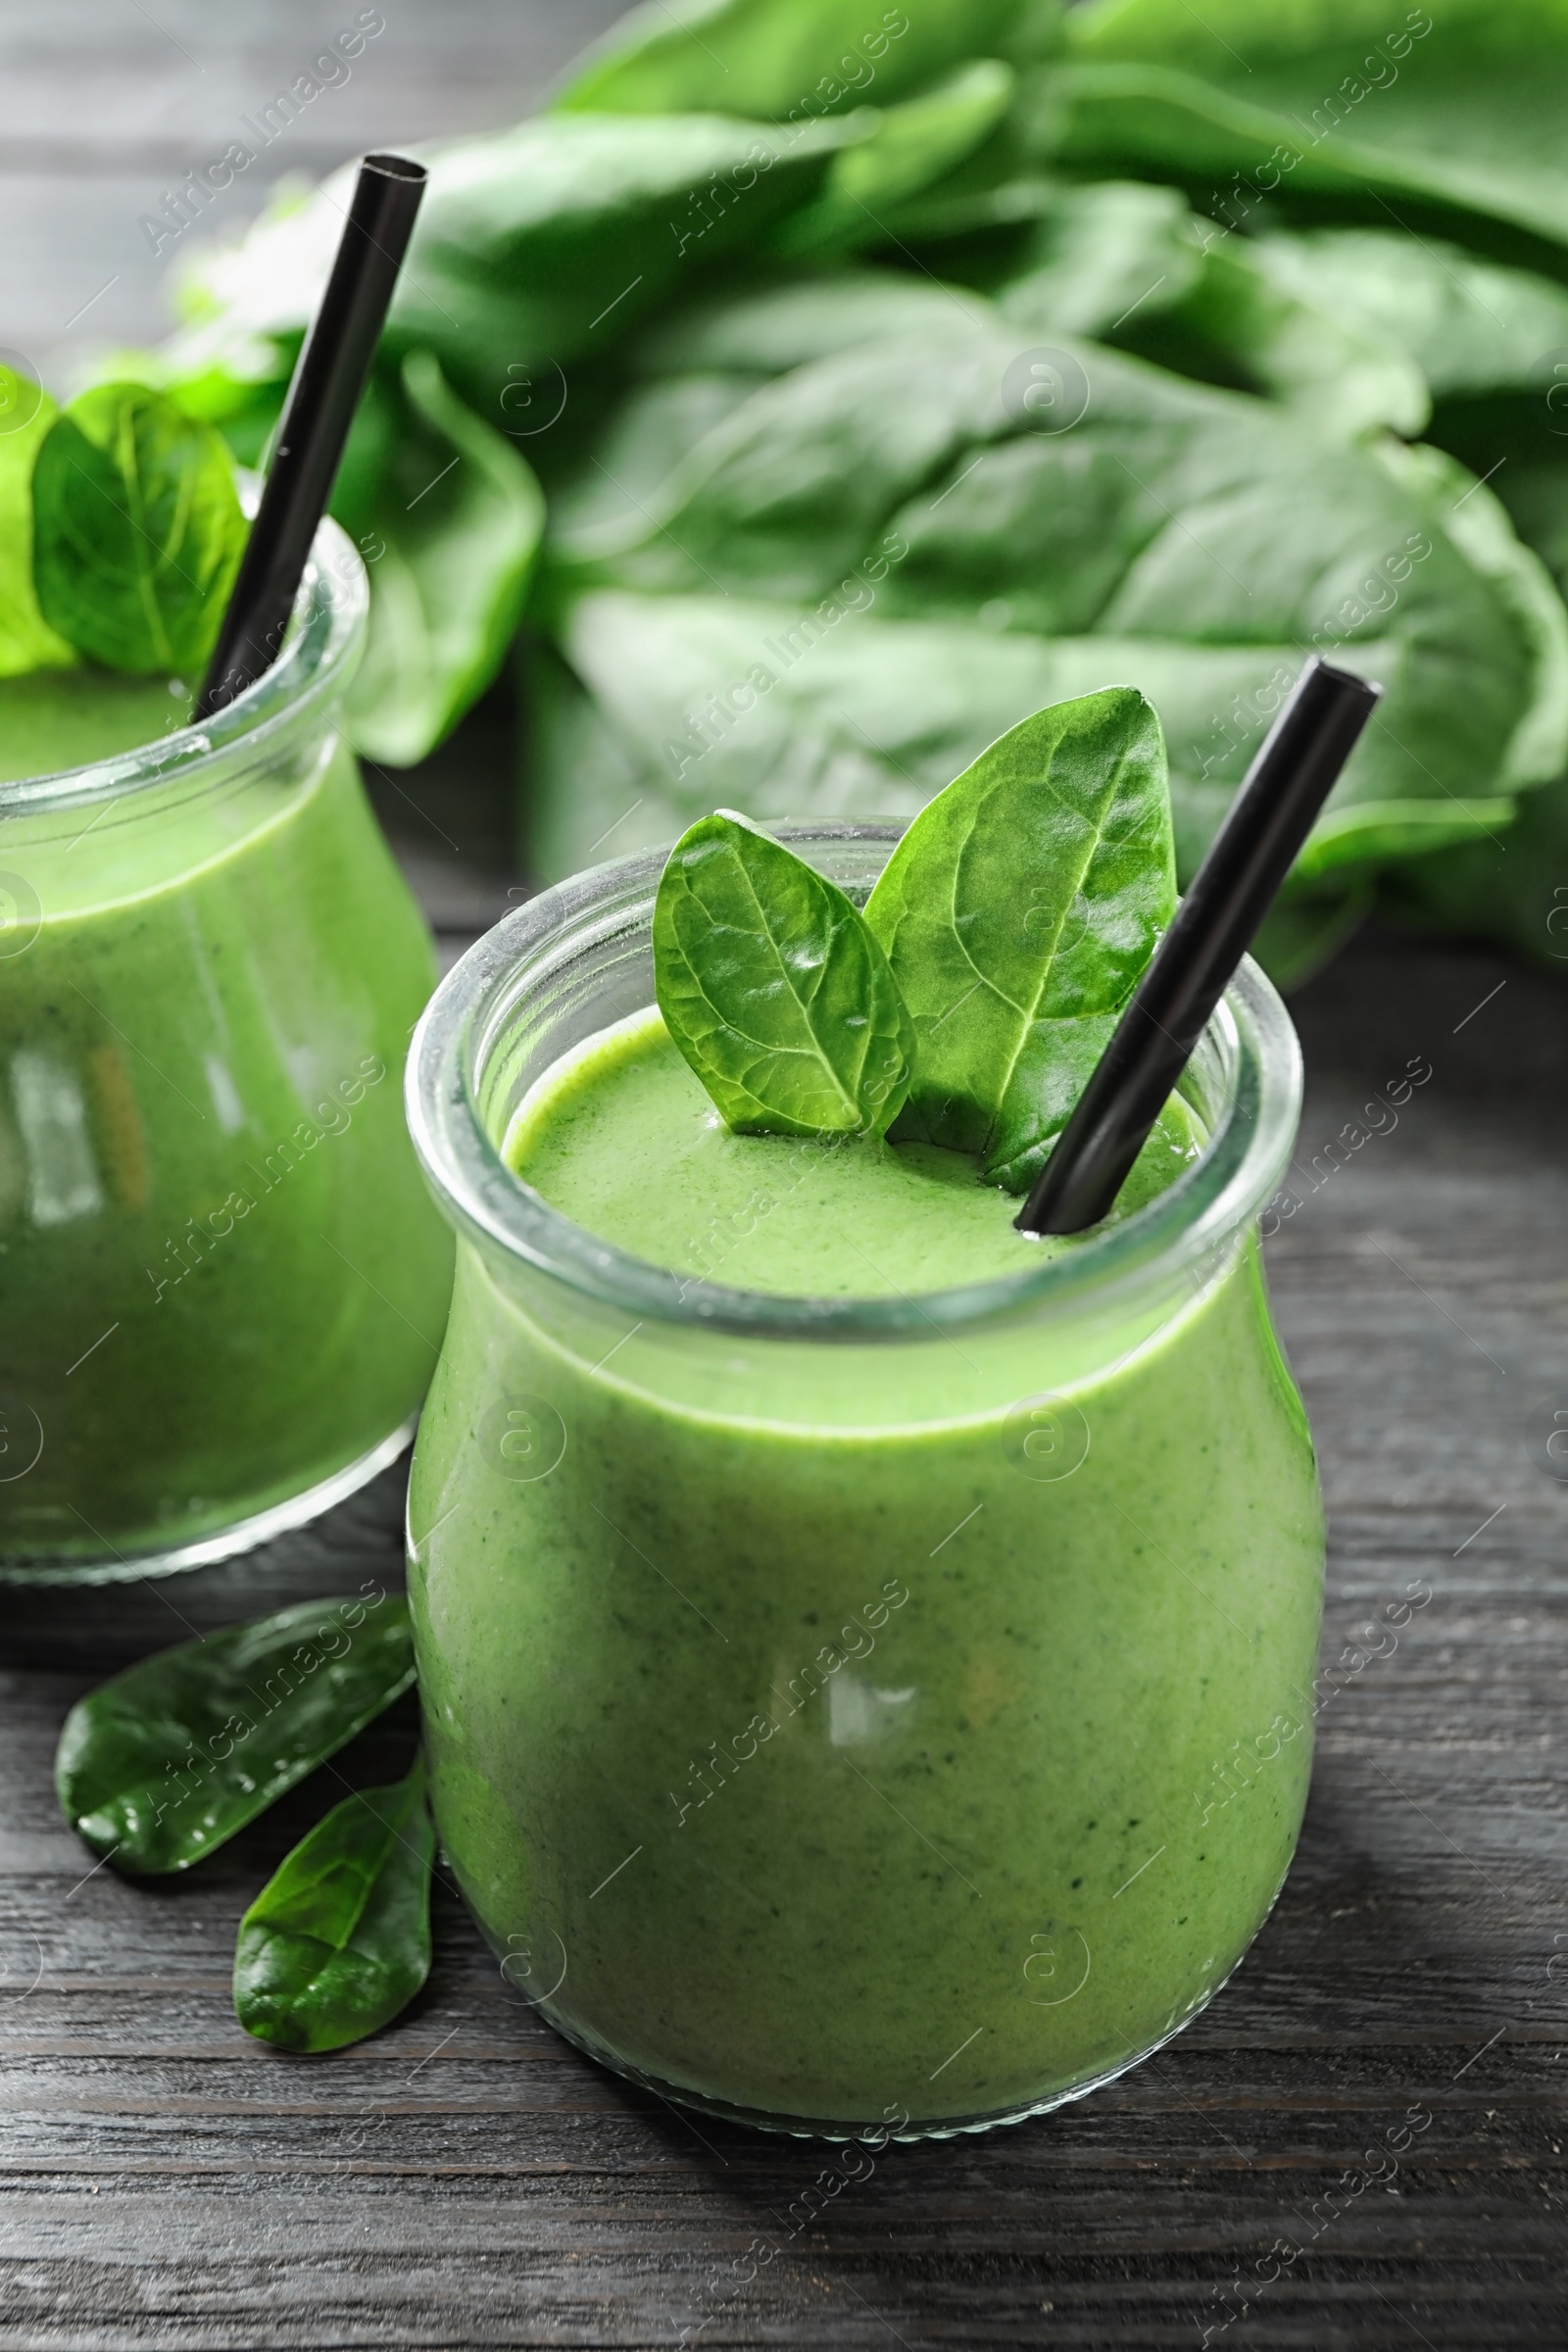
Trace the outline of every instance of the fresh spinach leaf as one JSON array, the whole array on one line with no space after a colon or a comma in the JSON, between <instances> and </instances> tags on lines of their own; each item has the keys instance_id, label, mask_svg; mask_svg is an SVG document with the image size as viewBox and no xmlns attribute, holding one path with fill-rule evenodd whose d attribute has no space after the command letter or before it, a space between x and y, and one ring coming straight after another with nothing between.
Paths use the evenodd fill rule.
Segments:
<instances>
[{"instance_id":1,"label":"fresh spinach leaf","mask_svg":"<svg viewBox=\"0 0 1568 2352\"><path fill-rule=\"evenodd\" d=\"M622 366L633 380L716 375L764 379L884 336L954 327L955 289L933 279L895 270L855 267L832 271L747 271L745 276L668 314L644 331L625 351Z\"/></svg>"},{"instance_id":2,"label":"fresh spinach leaf","mask_svg":"<svg viewBox=\"0 0 1568 2352\"><path fill-rule=\"evenodd\" d=\"M1181 191L1141 182L1115 180L1041 190L1039 212L997 293L999 307L1011 324L1041 333L1104 336L1125 318L1152 307L1163 310L1179 300L1201 275L1203 257L1197 223Z\"/></svg>"},{"instance_id":3,"label":"fresh spinach leaf","mask_svg":"<svg viewBox=\"0 0 1568 2352\"><path fill-rule=\"evenodd\" d=\"M1332 812L1317 825L1292 875L1297 887L1307 892L1324 877L1422 858L1456 845L1484 838L1494 840L1509 828L1521 804L1509 798L1466 801L1367 803Z\"/></svg>"},{"instance_id":4,"label":"fresh spinach leaf","mask_svg":"<svg viewBox=\"0 0 1568 2352\"><path fill-rule=\"evenodd\" d=\"M758 387L755 375L719 370L673 373L633 385L615 412L608 430L595 438L591 457L552 482L550 505L552 525L561 544L580 547L589 555L600 545L619 546L636 529L649 496L659 497L680 459Z\"/></svg>"},{"instance_id":5,"label":"fresh spinach leaf","mask_svg":"<svg viewBox=\"0 0 1568 2352\"><path fill-rule=\"evenodd\" d=\"M1069 66L1050 75L1039 97L1041 143L1079 171L1132 170L1218 190L1225 220L1254 221L1270 199L1357 198L1384 223L1376 199L1403 210L1412 200L1513 224L1560 244L1568 235L1568 168L1563 155L1559 96L1568 63L1568 20L1553 0L1450 0L1436 12L1414 6L1370 10L1359 0L1314 0L1291 9L1260 10L1253 0L1217 0L1198 13L1181 0L1093 0L1066 17Z\"/></svg>"},{"instance_id":6,"label":"fresh spinach leaf","mask_svg":"<svg viewBox=\"0 0 1568 2352\"><path fill-rule=\"evenodd\" d=\"M425 757L489 683L517 625L543 528L544 498L524 458L451 392L432 354L411 351L398 369L398 396L381 395L391 414L379 438L380 466L348 483L335 508L367 559L373 589L368 647L346 706L356 747L372 759L406 766Z\"/></svg>"},{"instance_id":7,"label":"fresh spinach leaf","mask_svg":"<svg viewBox=\"0 0 1568 2352\"><path fill-rule=\"evenodd\" d=\"M1431 451L1386 456L1404 470L1424 474L1435 490L1447 483L1446 525L1478 564L1524 602L1535 601L1540 586L1520 568L1509 534L1498 531L1494 496L1526 548L1542 559L1559 590L1568 587L1568 445L1562 437L1568 389L1568 290L1533 272L1479 258L1453 243L1383 229L1338 228L1269 233L1245 248L1250 267L1350 332L1378 336L1422 373L1436 402L1427 436L1465 464L1486 489ZM1531 792L1504 846L1504 809L1496 807L1484 823L1444 835L1444 817L1463 814L1459 802L1431 805L1429 831L1385 836L1385 867L1407 869L1395 891L1403 906L1461 931L1500 937L1537 955L1550 955L1543 923L1550 912L1553 820ZM1457 849L1468 834L1474 851Z\"/></svg>"},{"instance_id":8,"label":"fresh spinach leaf","mask_svg":"<svg viewBox=\"0 0 1568 2352\"><path fill-rule=\"evenodd\" d=\"M1362 874L1335 884L1333 879L1319 890L1295 894L1288 900L1277 900L1261 925L1250 952L1279 986L1292 989L1307 980L1336 955L1371 912L1377 895L1374 876Z\"/></svg>"},{"instance_id":9,"label":"fresh spinach leaf","mask_svg":"<svg viewBox=\"0 0 1568 2352\"><path fill-rule=\"evenodd\" d=\"M535 651L530 669L530 861L550 879L580 869L609 831L616 853L658 845L715 802L759 813L783 804L800 817L909 817L1021 714L1120 680L1135 685L1159 710L1169 752L1179 876L1190 877L1300 663L1300 648L1285 636L1268 646L1153 636L1047 635L956 619L879 618L880 597L862 573L846 580L832 609L725 598L593 593L574 601L559 622L562 653ZM1371 790L1337 797L1315 830L1303 865L1330 840L1337 870L1417 855L1462 835L1494 836L1516 786L1499 777L1498 739L1526 712L1556 725L1544 679L1512 713L1493 702L1496 680L1456 630L1449 639L1433 618L1412 640L1388 631L1357 644L1351 661L1388 686L1397 740L1369 747ZM1465 748L1478 704L1496 730L1487 765ZM1491 497L1471 495L1456 519L1462 523ZM1406 830L1391 834L1391 801L1403 812ZM1522 745L1532 764L1547 745Z\"/></svg>"},{"instance_id":10,"label":"fresh spinach leaf","mask_svg":"<svg viewBox=\"0 0 1568 2352\"><path fill-rule=\"evenodd\" d=\"M291 1852L243 1917L237 1939L233 1983L235 2014L248 2033L284 2050L322 2053L361 2040L391 2021L420 1989L429 1971L431 1952L429 1902L435 1844L422 1755L403 1783L356 1793L341 1801Z\"/></svg>"},{"instance_id":11,"label":"fresh spinach leaf","mask_svg":"<svg viewBox=\"0 0 1568 2352\"><path fill-rule=\"evenodd\" d=\"M73 647L46 624L37 603L32 574L32 475L38 450L58 414L55 403L34 382L0 364L0 678L22 675L34 669L70 666L77 660Z\"/></svg>"},{"instance_id":12,"label":"fresh spinach leaf","mask_svg":"<svg viewBox=\"0 0 1568 2352\"><path fill-rule=\"evenodd\" d=\"M1421 430L1431 407L1419 368L1408 355L1348 307L1324 304L1262 265L1259 248L1239 238L1221 242L1173 188L1114 180L1054 190L996 300L1011 324L1048 340L1064 332L1089 333L1192 377L1262 394L1292 407L1309 421L1343 437L1385 426L1407 433Z\"/></svg>"},{"instance_id":13,"label":"fresh spinach leaf","mask_svg":"<svg viewBox=\"0 0 1568 2352\"><path fill-rule=\"evenodd\" d=\"M870 135L872 116L778 123L710 116L639 117L561 114L430 150L426 195L382 343L383 362L416 349L433 353L448 382L485 422L504 432L516 430L524 390L531 395L530 425L564 394L572 419L596 367L678 291L695 293L712 269L760 243L776 220L810 201L839 151ZM246 381L282 376L324 286L352 188L352 170L333 175L307 196L277 199L239 245L193 257L184 295L195 316L162 359L176 396L247 415Z\"/></svg>"},{"instance_id":14,"label":"fresh spinach leaf","mask_svg":"<svg viewBox=\"0 0 1568 2352\"><path fill-rule=\"evenodd\" d=\"M1065 180L1041 166L1041 134L1034 121L1039 74L1023 71L1012 106L988 136L953 169L904 202L889 206L881 215L882 235L873 248L896 255L901 247L941 279L955 278L987 290L1007 272L1007 261L1020 227L1049 210Z\"/></svg>"},{"instance_id":15,"label":"fresh spinach leaf","mask_svg":"<svg viewBox=\"0 0 1568 2352\"><path fill-rule=\"evenodd\" d=\"M1495 941L1560 976L1568 964L1568 897L1561 877L1568 876L1568 782L1566 778L1522 798L1516 822L1505 831L1494 827L1493 836L1440 851L1385 877L1381 901L1404 925Z\"/></svg>"},{"instance_id":16,"label":"fresh spinach leaf","mask_svg":"<svg viewBox=\"0 0 1568 2352\"><path fill-rule=\"evenodd\" d=\"M977 59L932 88L882 111L870 138L836 157L820 197L781 223L771 243L781 254L818 256L883 240L882 217L888 209L909 200L976 149L1007 112L1016 79L1011 67L996 59Z\"/></svg>"},{"instance_id":17,"label":"fresh spinach leaf","mask_svg":"<svg viewBox=\"0 0 1568 2352\"><path fill-rule=\"evenodd\" d=\"M1261 267L1252 250L1239 241L1206 254L1194 285L1162 311L1151 302L1107 339L1188 375L1234 383L1290 407L1307 423L1340 438L1388 429L1412 436L1423 430L1432 405L1420 369L1408 355L1360 320L1316 305Z\"/></svg>"},{"instance_id":18,"label":"fresh spinach leaf","mask_svg":"<svg viewBox=\"0 0 1568 2352\"><path fill-rule=\"evenodd\" d=\"M968 333L934 323L929 331L845 349L762 384L691 451L629 529L620 549L593 550L584 578L656 591L735 593L806 600L824 595L865 553L883 520L914 484L942 479L971 433L1008 429L998 397L997 350L986 333L991 307L977 298L958 298L974 323ZM578 551L558 550L564 569Z\"/></svg>"},{"instance_id":19,"label":"fresh spinach leaf","mask_svg":"<svg viewBox=\"0 0 1568 2352\"><path fill-rule=\"evenodd\" d=\"M911 12L858 0L650 0L620 21L592 48L555 102L558 110L633 114L729 113L779 121L903 97L978 56L1005 55L1009 39L1035 11L1015 0L927 0Z\"/></svg>"},{"instance_id":20,"label":"fresh spinach leaf","mask_svg":"<svg viewBox=\"0 0 1568 2352\"><path fill-rule=\"evenodd\" d=\"M716 265L762 241L774 220L810 199L838 152L869 134L870 117L776 124L705 117L648 118L560 115L433 157L429 186L388 328L389 349L430 348L455 386L485 419L503 429L515 422L518 382L530 372L543 398L574 361L589 368L667 300L672 286L693 288Z\"/></svg>"},{"instance_id":21,"label":"fresh spinach leaf","mask_svg":"<svg viewBox=\"0 0 1568 2352\"><path fill-rule=\"evenodd\" d=\"M153 1655L107 1682L71 1708L56 1752L56 1786L65 1817L94 1851L134 1876L188 1869L236 1833L412 1687L415 1669L407 1604L384 1593L372 1603L358 1597L307 1602Z\"/></svg>"},{"instance_id":22,"label":"fresh spinach leaf","mask_svg":"<svg viewBox=\"0 0 1568 2352\"><path fill-rule=\"evenodd\" d=\"M657 1001L674 1041L732 1128L790 1134L881 1135L897 1113L907 1092L913 1030L882 951L859 911L842 891L781 844L746 820L720 811L692 825L669 854L657 896L653 927Z\"/></svg>"},{"instance_id":23,"label":"fresh spinach leaf","mask_svg":"<svg viewBox=\"0 0 1568 2352\"><path fill-rule=\"evenodd\" d=\"M1176 885L1164 746L1155 712L1136 690L1114 687L1036 712L991 746L917 816L894 851L866 905L865 920L882 945L915 1026L914 1077L895 1134L979 1154L985 1180L1026 1192L1107 1043L1118 1011L1176 908Z\"/></svg>"},{"instance_id":24,"label":"fresh spinach leaf","mask_svg":"<svg viewBox=\"0 0 1568 2352\"><path fill-rule=\"evenodd\" d=\"M1553 374L1553 365L1568 349L1568 288L1529 270L1481 259L1449 241L1368 228L1323 228L1262 235L1244 247L1250 263L1278 288L1341 323L1399 351L1418 367L1436 400L1514 389L1543 397L1564 378Z\"/></svg>"},{"instance_id":25,"label":"fresh spinach leaf","mask_svg":"<svg viewBox=\"0 0 1568 2352\"><path fill-rule=\"evenodd\" d=\"M228 451L215 429L185 415L171 399L140 384L102 385L83 394L54 420L38 451L33 476L35 590L46 622L82 653L112 668L144 674L164 670L195 677L214 644L246 536Z\"/></svg>"},{"instance_id":26,"label":"fresh spinach leaf","mask_svg":"<svg viewBox=\"0 0 1568 2352\"><path fill-rule=\"evenodd\" d=\"M639 336L622 357L623 395L585 454L551 483L551 528L558 549L590 558L601 545L619 547L642 525L650 499L659 499L683 459L763 383L786 370L892 334L953 328L955 294L933 280L888 270L849 270L801 275L755 276L676 312Z\"/></svg>"},{"instance_id":27,"label":"fresh spinach leaf","mask_svg":"<svg viewBox=\"0 0 1568 2352\"><path fill-rule=\"evenodd\" d=\"M1559 773L1568 742L1568 619L1539 561L1513 536L1493 495L1435 453L1323 436L1265 401L1201 385L1063 335L1053 364L1077 386L1078 421L1040 432L1016 391L1039 353L972 294L968 334L916 333L842 351L767 381L686 453L616 547L557 546L550 561L563 648L667 797L671 781L748 809L762 787L800 813L893 812L912 781L927 794L1028 710L1115 680L1137 685L1163 713L1171 744L1180 865L1190 873L1308 647L1380 679L1388 694L1335 793L1335 809L1397 799L1446 804L1503 799ZM689 637L663 688L641 658L610 684L598 621L610 615L650 650ZM632 591L612 608L570 593L593 584ZM805 701L816 721L799 737L785 723ZM874 799L855 786L867 763L882 771Z\"/></svg>"},{"instance_id":28,"label":"fresh spinach leaf","mask_svg":"<svg viewBox=\"0 0 1568 2352\"><path fill-rule=\"evenodd\" d=\"M1362 226L1271 231L1253 237L1214 240L1210 224L1189 219L1185 234L1192 252L1206 238L1200 265L1174 292L1169 269L1157 293L1150 270L1138 291L1150 290L1113 341L1185 373L1212 376L1228 361L1248 386L1348 431L1383 422L1408 437L1426 427L1431 404L1507 392L1529 396L1544 417L1544 399L1563 379L1552 372L1568 345L1568 290L1531 270L1482 259L1449 241ZM1103 283L1107 308L1093 318L1053 317L1054 275L1031 265L998 299L1015 322L1106 331L1119 286L1089 270L1086 292ZM1091 216L1123 189L1110 182L1088 186L1059 201L1069 212ZM1141 186L1133 192L1148 200L1175 192Z\"/></svg>"}]
</instances>

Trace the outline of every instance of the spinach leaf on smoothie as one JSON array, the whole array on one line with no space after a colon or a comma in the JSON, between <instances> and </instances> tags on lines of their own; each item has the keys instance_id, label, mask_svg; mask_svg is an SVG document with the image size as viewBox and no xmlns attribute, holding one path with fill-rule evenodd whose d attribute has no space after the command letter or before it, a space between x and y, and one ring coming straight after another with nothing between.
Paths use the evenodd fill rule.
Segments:
<instances>
[{"instance_id":1,"label":"spinach leaf on smoothie","mask_svg":"<svg viewBox=\"0 0 1568 2352\"><path fill-rule=\"evenodd\" d=\"M423 1985L431 1960L429 1901L435 1842L422 1756L403 1783L355 1793L341 1802L293 1849L241 1920L232 1985L236 2016L248 2033L280 2048L303 2053L323 2053L360 2040L391 2021Z\"/></svg>"},{"instance_id":2,"label":"spinach leaf on smoothie","mask_svg":"<svg viewBox=\"0 0 1568 2352\"><path fill-rule=\"evenodd\" d=\"M0 677L18 676L37 668L69 667L76 660L73 648L49 627L37 606L32 574L32 473L38 448L57 416L56 405L33 380L0 365Z\"/></svg>"},{"instance_id":3,"label":"spinach leaf on smoothie","mask_svg":"<svg viewBox=\"0 0 1568 2352\"><path fill-rule=\"evenodd\" d=\"M732 1127L787 1133L856 1134L928 1143L979 1157L981 1181L1026 1192L1108 1040L1120 1008L1176 908L1175 862L1164 740L1153 709L1134 687L1112 687L1042 710L1004 734L913 818L859 914L844 894L767 834L728 812L701 819L675 846L661 881L654 920L656 997L673 1039Z\"/></svg>"},{"instance_id":4,"label":"spinach leaf on smoothie","mask_svg":"<svg viewBox=\"0 0 1568 2352\"><path fill-rule=\"evenodd\" d=\"M720 811L692 825L669 855L659 888L653 925L657 1000L672 1038L731 1127L786 1134L882 1135L902 1105L907 1089L913 1030L884 955L861 914L838 887L748 820Z\"/></svg>"},{"instance_id":5,"label":"spinach leaf on smoothie","mask_svg":"<svg viewBox=\"0 0 1568 2352\"><path fill-rule=\"evenodd\" d=\"M302 1604L157 1653L113 1678L75 1704L66 1719L56 1757L56 1787L66 1819L94 1851L133 1876L179 1871L203 1859L328 1757L413 1685L415 1669L407 1603L384 1594L370 1603L357 1596Z\"/></svg>"},{"instance_id":6,"label":"spinach leaf on smoothie","mask_svg":"<svg viewBox=\"0 0 1568 2352\"><path fill-rule=\"evenodd\" d=\"M143 385L117 382L90 389L54 419L38 450L31 482L34 518L33 580L46 624L80 652L114 669L138 673L169 671L195 676L212 649L246 535L228 452L216 429L185 415L172 401Z\"/></svg>"},{"instance_id":7,"label":"spinach leaf on smoothie","mask_svg":"<svg viewBox=\"0 0 1568 2352\"><path fill-rule=\"evenodd\" d=\"M912 1083L895 1134L980 1154L984 1180L1026 1191L1108 1041L1119 1008L1176 909L1176 884L1164 744L1155 711L1135 688L1113 687L1040 710L1002 737L916 816L886 865L864 909L913 1018L917 1042Z\"/></svg>"}]
</instances>

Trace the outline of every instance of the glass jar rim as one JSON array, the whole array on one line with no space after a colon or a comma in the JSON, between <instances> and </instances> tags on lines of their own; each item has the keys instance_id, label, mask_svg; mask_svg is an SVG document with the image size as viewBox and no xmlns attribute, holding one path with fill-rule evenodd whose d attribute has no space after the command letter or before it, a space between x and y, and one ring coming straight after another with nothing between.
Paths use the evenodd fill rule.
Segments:
<instances>
[{"instance_id":1,"label":"glass jar rim","mask_svg":"<svg viewBox=\"0 0 1568 2352\"><path fill-rule=\"evenodd\" d=\"M1063 1311L1210 1263L1270 1200L1294 1147L1302 1090L1302 1059L1294 1028L1276 989L1250 957L1245 958L1199 1049L1216 1051L1227 1077L1223 1114L1200 1156L1147 1205L1016 1273L911 1297L816 1298L745 1290L690 1276L638 1257L579 1226L507 1167L480 1110L478 1085L530 983L559 973L564 949L629 935L650 912L667 851L656 848L599 865L540 893L482 936L441 981L414 1034L405 1075L406 1112L416 1151L439 1205L460 1235L592 1299L666 1325L808 1340L858 1341L924 1338L1059 1308ZM897 842L902 824L771 822L766 829L804 853L813 844Z\"/></svg>"},{"instance_id":2,"label":"glass jar rim","mask_svg":"<svg viewBox=\"0 0 1568 2352\"><path fill-rule=\"evenodd\" d=\"M363 645L369 601L368 574L358 551L342 528L328 516L318 527L295 602L285 641L276 661L230 704L209 719L174 729L151 742L71 768L0 783L0 817L31 814L179 782L204 783L208 768L242 746L263 749L278 730L346 689ZM65 681L74 674L69 669L56 673Z\"/></svg>"}]
</instances>

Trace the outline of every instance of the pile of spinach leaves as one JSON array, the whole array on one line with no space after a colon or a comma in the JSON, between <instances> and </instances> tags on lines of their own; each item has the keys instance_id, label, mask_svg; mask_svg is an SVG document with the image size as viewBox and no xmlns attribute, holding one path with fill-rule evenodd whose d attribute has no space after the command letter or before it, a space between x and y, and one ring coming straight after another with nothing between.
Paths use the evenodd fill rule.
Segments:
<instances>
[{"instance_id":1,"label":"pile of spinach leaves","mask_svg":"<svg viewBox=\"0 0 1568 2352\"><path fill-rule=\"evenodd\" d=\"M1568 55L1568 2L1311 0L1272 13L1248 0L1095 0L1066 12L1046 0L650 0L611 31L537 117L510 131L430 151L431 189L336 508L371 560L372 644L354 721L372 755L407 761L431 747L492 676L523 615L532 690L522 818L530 863L544 876L669 835L719 800L755 813L910 813L995 735L1054 697L1128 682L1157 699L1170 734L1179 867L1186 878L1308 648L1383 679L1390 691L1305 853L1266 947L1286 977L1328 951L1379 893L1431 919L1549 953L1558 847L1568 858L1568 176L1556 122ZM275 413L341 218L332 182L192 273L186 325L155 363L172 396L254 457Z\"/></svg>"}]
</instances>

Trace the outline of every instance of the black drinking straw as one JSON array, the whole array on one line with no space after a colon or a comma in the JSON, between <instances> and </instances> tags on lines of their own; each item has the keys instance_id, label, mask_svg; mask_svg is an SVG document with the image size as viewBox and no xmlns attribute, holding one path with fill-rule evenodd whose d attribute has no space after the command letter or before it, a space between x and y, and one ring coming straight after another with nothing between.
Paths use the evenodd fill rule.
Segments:
<instances>
[{"instance_id":1,"label":"black drinking straw","mask_svg":"<svg viewBox=\"0 0 1568 2352\"><path fill-rule=\"evenodd\" d=\"M350 427L366 384L427 177L424 167L395 155L372 154L364 159L327 285L300 354L281 417L274 454L206 677L192 715L198 723L224 707L270 666L281 647L303 571L333 484Z\"/></svg>"},{"instance_id":2,"label":"black drinking straw","mask_svg":"<svg viewBox=\"0 0 1568 2352\"><path fill-rule=\"evenodd\" d=\"M1106 1214L1380 698L1382 689L1314 659L1304 670L1253 762L1175 918L1151 958L1041 1175L1013 1223L1022 1234L1062 1235L1083 1231Z\"/></svg>"}]
</instances>

